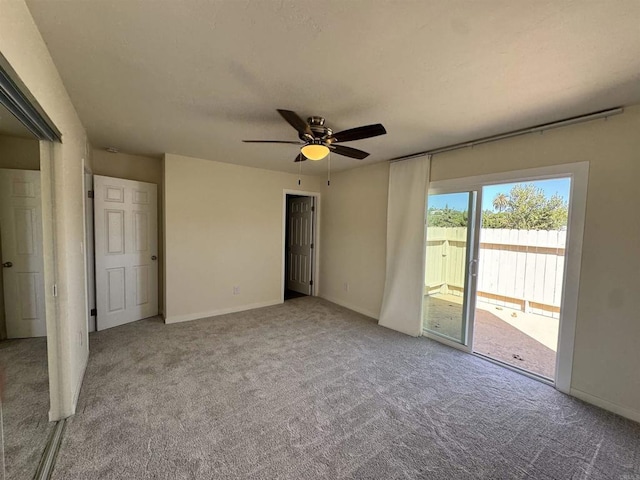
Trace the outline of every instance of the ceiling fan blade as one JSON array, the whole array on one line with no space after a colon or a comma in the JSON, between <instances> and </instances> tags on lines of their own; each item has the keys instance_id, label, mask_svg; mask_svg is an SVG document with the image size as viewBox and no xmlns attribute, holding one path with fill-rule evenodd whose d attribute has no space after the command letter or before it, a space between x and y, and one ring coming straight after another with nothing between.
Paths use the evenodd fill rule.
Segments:
<instances>
[{"instance_id":1,"label":"ceiling fan blade","mask_svg":"<svg viewBox=\"0 0 640 480\"><path fill-rule=\"evenodd\" d=\"M294 161L294 163L303 162L307 160L307 158L301 153L300 152Z\"/></svg>"},{"instance_id":2,"label":"ceiling fan blade","mask_svg":"<svg viewBox=\"0 0 640 480\"><path fill-rule=\"evenodd\" d=\"M286 144L291 144L302 145L303 143L299 141L287 141L267 140L241 140L245 143L265 143Z\"/></svg>"},{"instance_id":3,"label":"ceiling fan blade","mask_svg":"<svg viewBox=\"0 0 640 480\"><path fill-rule=\"evenodd\" d=\"M361 150L341 145L330 145L329 147L334 153L352 158L361 160L369 156L370 154Z\"/></svg>"},{"instance_id":4,"label":"ceiling fan blade","mask_svg":"<svg viewBox=\"0 0 640 480\"><path fill-rule=\"evenodd\" d=\"M358 140L386 134L386 130L382 124L373 124L371 125L363 126L338 132L333 135L329 138L336 142L345 142Z\"/></svg>"},{"instance_id":5,"label":"ceiling fan blade","mask_svg":"<svg viewBox=\"0 0 640 480\"><path fill-rule=\"evenodd\" d=\"M295 129L302 135L309 135L313 136L312 132L308 124L294 112L289 110L285 110L277 109L278 113Z\"/></svg>"}]
</instances>

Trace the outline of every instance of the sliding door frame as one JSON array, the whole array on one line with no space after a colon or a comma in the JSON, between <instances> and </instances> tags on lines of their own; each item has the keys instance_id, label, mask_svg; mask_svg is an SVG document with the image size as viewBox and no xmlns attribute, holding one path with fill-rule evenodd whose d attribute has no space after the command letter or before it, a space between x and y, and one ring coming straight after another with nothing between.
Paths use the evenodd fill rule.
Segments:
<instances>
[{"instance_id":1,"label":"sliding door frame","mask_svg":"<svg viewBox=\"0 0 640 480\"><path fill-rule=\"evenodd\" d=\"M566 255L563 276L558 345L556 359L556 372L554 387L564 393L570 394L577 313L583 237L585 220L589 162L577 162L543 167L430 182L429 194L469 191L477 191L476 212L478 207L482 205L482 188L486 186L505 183L513 183L560 178L571 178L570 190ZM435 335L423 335L469 353L473 353L473 325L467 327L470 337L464 346ZM474 220L474 245L479 245L481 211ZM476 288L470 294L469 303L475 306Z\"/></svg>"},{"instance_id":2,"label":"sliding door frame","mask_svg":"<svg viewBox=\"0 0 640 480\"><path fill-rule=\"evenodd\" d=\"M464 278L463 307L462 311L464 324L461 342L456 341L445 336L428 330L423 327L423 336L433 339L467 352L472 354L473 329L477 288L478 259L479 251L476 247L479 243L479 224L481 216L478 207L482 201L482 190L462 188L443 188L431 182L427 196L426 212L428 209L428 199L430 195L469 193L468 208L467 241ZM427 223L425 219L425 250L426 252L427 229Z\"/></svg>"}]
</instances>

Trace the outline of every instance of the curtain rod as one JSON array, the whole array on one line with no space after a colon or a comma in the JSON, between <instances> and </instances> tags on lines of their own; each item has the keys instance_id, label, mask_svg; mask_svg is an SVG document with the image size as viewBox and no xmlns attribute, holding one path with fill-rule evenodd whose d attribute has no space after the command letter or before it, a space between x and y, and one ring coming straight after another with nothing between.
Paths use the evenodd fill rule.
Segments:
<instances>
[{"instance_id":1,"label":"curtain rod","mask_svg":"<svg viewBox=\"0 0 640 480\"><path fill-rule=\"evenodd\" d=\"M389 162L396 162L428 155L433 155L492 142L500 140L533 133L540 132L566 126L590 121L620 114L624 112L624 107L618 107L600 111L584 115L573 117L558 121L517 130L501 134L485 137L471 141L463 142L439 148L416 153L390 159Z\"/></svg>"}]
</instances>

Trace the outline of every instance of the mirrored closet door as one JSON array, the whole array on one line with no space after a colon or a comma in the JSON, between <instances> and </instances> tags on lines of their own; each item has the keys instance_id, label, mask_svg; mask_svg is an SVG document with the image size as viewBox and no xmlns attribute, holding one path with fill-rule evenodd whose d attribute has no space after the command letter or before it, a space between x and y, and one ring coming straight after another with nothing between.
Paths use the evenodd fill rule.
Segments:
<instances>
[{"instance_id":1,"label":"mirrored closet door","mask_svg":"<svg viewBox=\"0 0 640 480\"><path fill-rule=\"evenodd\" d=\"M55 422L49 422L49 384L47 350L47 330L45 309L42 206L40 168L40 148L48 147L48 142L41 142L7 109L0 104L0 379L0 409L2 424L2 461L0 477L8 480L33 479L46 446L55 426Z\"/></svg>"}]
</instances>

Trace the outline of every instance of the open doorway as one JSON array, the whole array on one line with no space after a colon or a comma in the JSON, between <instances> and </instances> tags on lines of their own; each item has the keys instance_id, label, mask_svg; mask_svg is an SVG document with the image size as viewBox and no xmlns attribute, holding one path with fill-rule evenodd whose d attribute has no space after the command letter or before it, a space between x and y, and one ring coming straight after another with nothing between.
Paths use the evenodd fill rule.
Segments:
<instances>
[{"instance_id":1,"label":"open doorway","mask_svg":"<svg viewBox=\"0 0 640 480\"><path fill-rule=\"evenodd\" d=\"M94 224L94 197L93 174L83 161L83 192L85 219L85 260L86 282L86 295L87 303L86 307L87 315L87 332L95 332L97 328L96 290L95 281Z\"/></svg>"},{"instance_id":2,"label":"open doorway","mask_svg":"<svg viewBox=\"0 0 640 480\"><path fill-rule=\"evenodd\" d=\"M315 250L316 246L316 197L312 195L296 194L285 194L285 205L284 280L284 300L305 296L314 295L314 281L316 266Z\"/></svg>"},{"instance_id":3,"label":"open doorway","mask_svg":"<svg viewBox=\"0 0 640 480\"><path fill-rule=\"evenodd\" d=\"M566 177L553 179L483 186L482 197L478 278L476 295L473 352L553 381L555 377L563 283L571 184L571 178Z\"/></svg>"}]
</instances>

